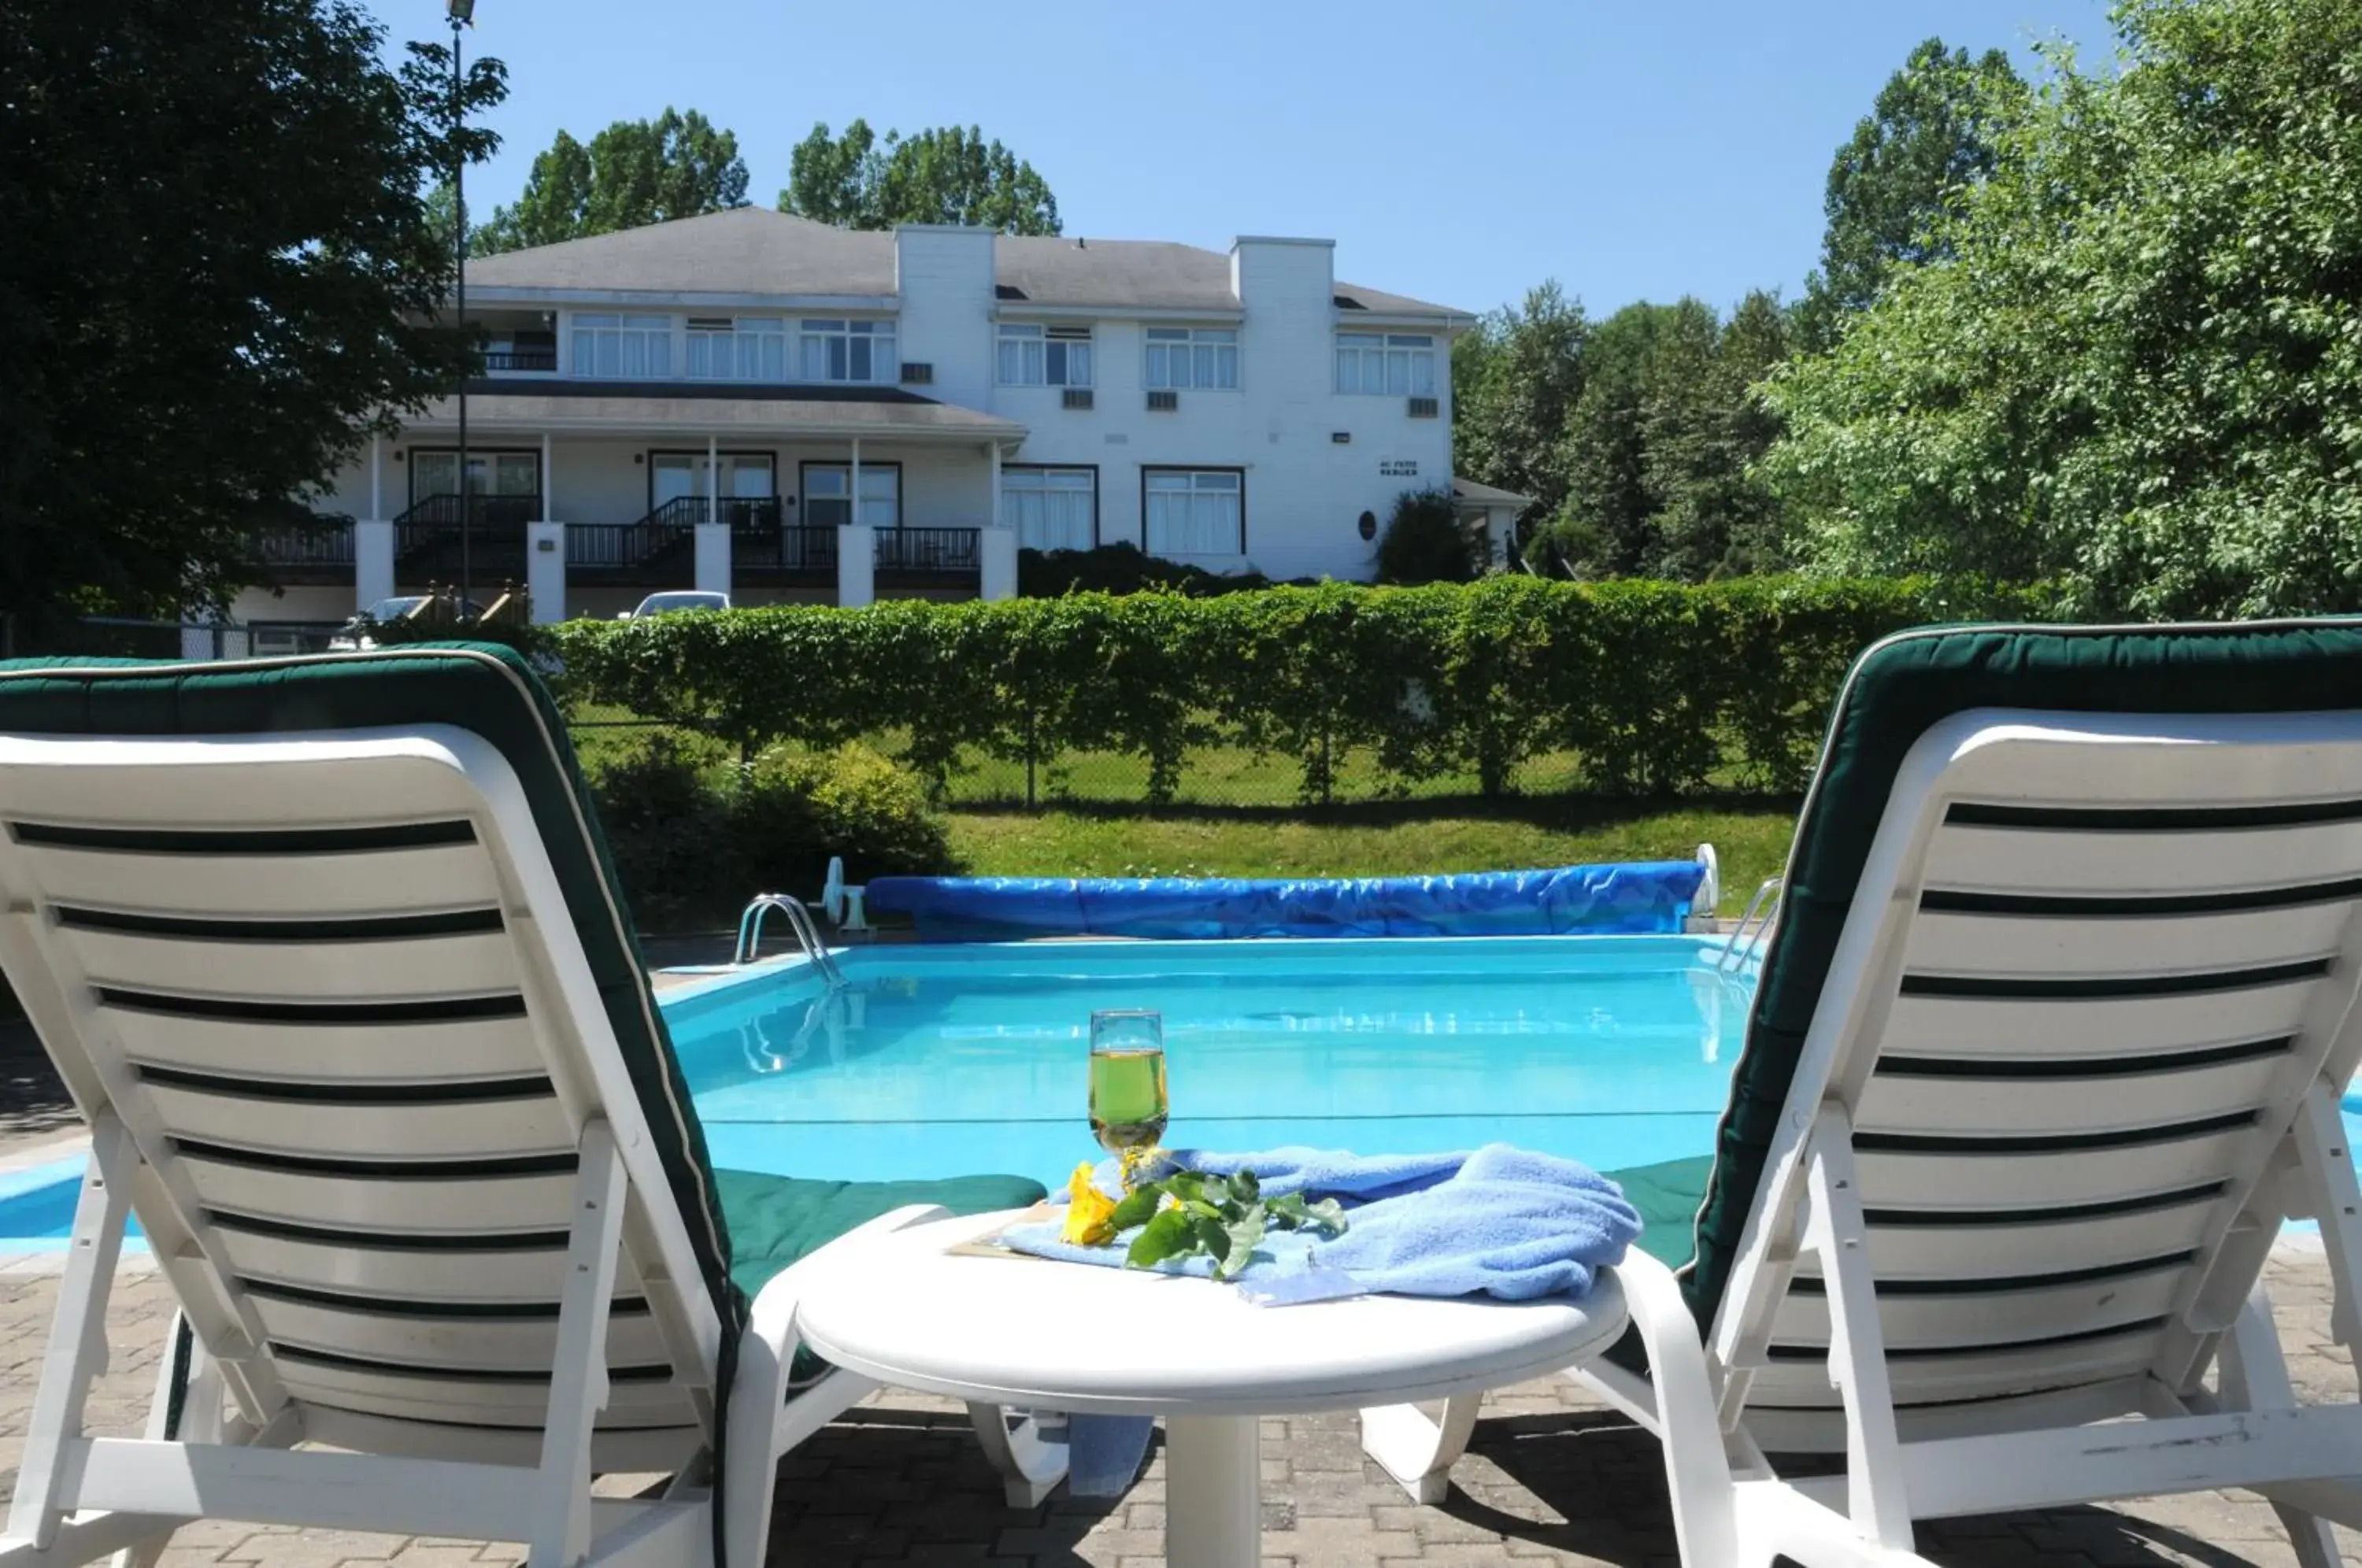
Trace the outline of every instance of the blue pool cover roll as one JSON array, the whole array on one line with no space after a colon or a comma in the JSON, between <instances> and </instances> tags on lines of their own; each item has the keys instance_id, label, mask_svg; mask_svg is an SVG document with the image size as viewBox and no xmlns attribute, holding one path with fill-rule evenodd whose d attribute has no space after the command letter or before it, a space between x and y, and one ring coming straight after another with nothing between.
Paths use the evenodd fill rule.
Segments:
<instances>
[{"instance_id":1,"label":"blue pool cover roll","mask_svg":"<svg viewBox=\"0 0 2362 1568\"><path fill-rule=\"evenodd\" d=\"M968 939L1050 935L1093 935L1164 939L1679 933L1705 872L1696 861L1678 861L1402 878L1332 879L1168 878L880 878L866 884L869 912L910 916L922 935Z\"/></svg>"}]
</instances>

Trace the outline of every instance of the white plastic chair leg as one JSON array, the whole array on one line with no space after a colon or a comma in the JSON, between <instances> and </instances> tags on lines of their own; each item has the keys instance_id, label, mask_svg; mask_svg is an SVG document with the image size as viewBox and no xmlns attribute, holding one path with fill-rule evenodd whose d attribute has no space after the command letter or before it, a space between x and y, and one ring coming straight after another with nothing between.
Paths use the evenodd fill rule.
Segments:
<instances>
[{"instance_id":1,"label":"white plastic chair leg","mask_svg":"<svg viewBox=\"0 0 2362 1568\"><path fill-rule=\"evenodd\" d=\"M1362 1449L1404 1488L1413 1502L1425 1507L1441 1503L1450 1491L1450 1470L1462 1454L1473 1433L1482 1402L1481 1393L1446 1399L1440 1419L1430 1417L1414 1404L1362 1408L1359 1414Z\"/></svg>"},{"instance_id":2,"label":"white plastic chair leg","mask_svg":"<svg viewBox=\"0 0 2362 1568\"><path fill-rule=\"evenodd\" d=\"M2296 1408L2294 1392L2286 1369L2266 1286L2258 1279L2233 1329L2218 1351L2222 1406L2230 1410L2285 1410ZM2330 1523L2277 1498L2268 1498L2289 1535L2300 1568L2337 1568L2342 1561Z\"/></svg>"},{"instance_id":3,"label":"white plastic chair leg","mask_svg":"<svg viewBox=\"0 0 2362 1568\"><path fill-rule=\"evenodd\" d=\"M1053 1437L1043 1414L982 1404L968 1405L970 1419L985 1454L1003 1481L1006 1499L1011 1508L1029 1509L1039 1506L1066 1477L1069 1450L1062 1436Z\"/></svg>"}]
</instances>

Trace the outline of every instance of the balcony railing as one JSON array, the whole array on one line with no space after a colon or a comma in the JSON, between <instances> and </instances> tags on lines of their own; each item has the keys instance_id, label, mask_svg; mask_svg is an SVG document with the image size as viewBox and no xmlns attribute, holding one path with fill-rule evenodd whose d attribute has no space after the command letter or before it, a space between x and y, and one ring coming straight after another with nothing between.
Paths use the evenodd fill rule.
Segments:
<instances>
[{"instance_id":1,"label":"balcony railing","mask_svg":"<svg viewBox=\"0 0 2362 1568\"><path fill-rule=\"evenodd\" d=\"M472 582L490 582L503 577L522 578L525 570L526 525L543 514L539 493L472 494L465 498L464 530L461 496L448 492L424 498L394 519L397 580L405 585L452 580L464 567Z\"/></svg>"},{"instance_id":2,"label":"balcony railing","mask_svg":"<svg viewBox=\"0 0 2362 1568\"><path fill-rule=\"evenodd\" d=\"M840 529L833 525L733 528L732 548L734 574L756 578L810 577L833 582L837 569Z\"/></svg>"},{"instance_id":3,"label":"balcony railing","mask_svg":"<svg viewBox=\"0 0 2362 1568\"><path fill-rule=\"evenodd\" d=\"M878 530L875 536L875 567L881 579L964 581L980 577L980 529L966 527L897 527Z\"/></svg>"},{"instance_id":4,"label":"balcony railing","mask_svg":"<svg viewBox=\"0 0 2362 1568\"><path fill-rule=\"evenodd\" d=\"M662 580L694 568L694 533L692 527L666 525L646 519L625 525L568 525L565 535L565 555L569 570L596 573L623 580Z\"/></svg>"},{"instance_id":5,"label":"balcony railing","mask_svg":"<svg viewBox=\"0 0 2362 1568\"><path fill-rule=\"evenodd\" d=\"M348 522L322 519L313 522L290 522L267 525L255 531L255 547L259 559L285 581L350 580L355 565L354 529Z\"/></svg>"},{"instance_id":6,"label":"balcony railing","mask_svg":"<svg viewBox=\"0 0 2362 1568\"><path fill-rule=\"evenodd\" d=\"M484 370L489 373L536 372L555 372L558 367L558 356L556 348L490 348L483 352Z\"/></svg>"}]
</instances>

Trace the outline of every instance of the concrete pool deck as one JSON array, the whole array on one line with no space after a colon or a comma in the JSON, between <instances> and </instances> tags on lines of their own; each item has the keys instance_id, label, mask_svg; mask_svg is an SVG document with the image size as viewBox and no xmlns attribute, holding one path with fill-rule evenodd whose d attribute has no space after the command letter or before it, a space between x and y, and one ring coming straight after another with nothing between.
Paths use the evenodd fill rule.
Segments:
<instances>
[{"instance_id":1,"label":"concrete pool deck","mask_svg":"<svg viewBox=\"0 0 2362 1568\"><path fill-rule=\"evenodd\" d=\"M1656 1441L1562 1383L1533 1383L1494 1393L1443 1506L1416 1508L1361 1455L1350 1413L1265 1421L1265 1563L1303 1568L1512 1568L1533 1562L1602 1568L1671 1568L1678 1562ZM1110 1503L1056 1497L1038 1510L1009 1510L959 1408L949 1402L888 1391L857 1406L784 1460L771 1538L772 1568L958 1562L1039 1568L1148 1568L1161 1562L1164 1499L1162 1452L1126 1496ZM2268 1504L2246 1495L2207 1494L1928 1523L1919 1530L1922 1553L1948 1568L2282 1568L2297 1561ZM442 1539L275 1529L210 1520L180 1531L162 1557L163 1568L315 1568L385 1563L421 1568L521 1562L517 1548ZM89 1429L107 1436L139 1433L172 1300L149 1259L132 1257L119 1272L108 1315L110 1364L88 1404ZM10 1495L52 1316L60 1254L0 1257L0 1498ZM2301 1396L2315 1402L2354 1398L2353 1364L2330 1336L2330 1287L2317 1237L2283 1241L2268 1271L2291 1376ZM80 1125L27 1027L0 1021L0 1165L58 1158L75 1146ZM2362 1535L2339 1532L2343 1555L2362 1562ZM602 1491L637 1491L648 1477L602 1481Z\"/></svg>"}]
</instances>

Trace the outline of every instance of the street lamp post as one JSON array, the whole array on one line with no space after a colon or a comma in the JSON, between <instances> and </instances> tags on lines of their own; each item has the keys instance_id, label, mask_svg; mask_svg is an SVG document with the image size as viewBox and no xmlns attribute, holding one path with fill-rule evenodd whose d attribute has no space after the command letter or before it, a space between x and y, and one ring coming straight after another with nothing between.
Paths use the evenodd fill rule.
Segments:
<instances>
[{"instance_id":1,"label":"street lamp post","mask_svg":"<svg viewBox=\"0 0 2362 1568\"><path fill-rule=\"evenodd\" d=\"M462 125L461 28L471 25L475 0L446 0L452 33L452 104L454 210L456 280L456 315L464 338L466 328L465 264L468 244L464 187L465 156L458 137ZM463 358L457 395L457 477L460 537L459 602L454 614L463 615L471 597L471 541L473 504L469 469L468 429L468 382L470 367Z\"/></svg>"}]
</instances>

